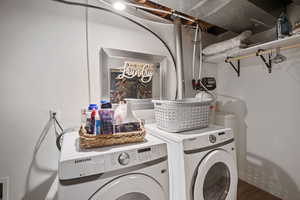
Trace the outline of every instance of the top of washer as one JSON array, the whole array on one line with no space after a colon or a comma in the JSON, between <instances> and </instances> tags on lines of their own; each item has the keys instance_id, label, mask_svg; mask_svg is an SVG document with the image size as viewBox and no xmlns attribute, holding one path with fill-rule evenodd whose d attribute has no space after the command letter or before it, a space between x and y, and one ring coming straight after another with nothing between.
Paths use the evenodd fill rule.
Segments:
<instances>
[{"instance_id":1,"label":"top of washer","mask_svg":"<svg viewBox=\"0 0 300 200\"><path fill-rule=\"evenodd\" d=\"M156 160L167 157L167 148L166 143L159 139L155 137L148 134L145 138L145 142L119 145L90 149L80 149L79 144L79 137L78 133L75 132L64 135L59 164L59 176L60 180L66 180L88 176L123 169L128 167L135 166L148 162Z\"/></svg>"},{"instance_id":2,"label":"top of washer","mask_svg":"<svg viewBox=\"0 0 300 200\"><path fill-rule=\"evenodd\" d=\"M98 148L86 149L81 149L79 146L79 136L77 132L73 132L73 133L66 134L63 139L61 153L60 158L60 162L66 161L69 160L79 159L89 157L101 156L105 154L113 154L115 153L127 151L141 149L153 146L164 144L165 142L151 135L147 134L145 138L145 142L138 143L126 144L111 146ZM168 154L166 154L162 156L166 156Z\"/></svg>"},{"instance_id":3,"label":"top of washer","mask_svg":"<svg viewBox=\"0 0 300 200\"><path fill-rule=\"evenodd\" d=\"M221 126L211 125L207 128L176 133L172 133L161 130L157 128L156 124L147 124L146 126L146 130L151 134L163 139L168 142L182 143L183 145L184 150L190 150L195 149L201 147L206 147L218 144L220 144L227 141L233 140L234 138L232 131L230 128L226 128Z\"/></svg>"},{"instance_id":4,"label":"top of washer","mask_svg":"<svg viewBox=\"0 0 300 200\"><path fill-rule=\"evenodd\" d=\"M175 142L181 142L188 139L191 139L199 137L203 137L216 133L229 131L232 129L220 126L214 125L210 125L210 126L206 128L193 130L176 133L173 133L167 132L158 128L157 127L155 123L151 124L146 124L146 130L150 131L152 135L161 135L166 137L166 138ZM228 138L231 139L233 138Z\"/></svg>"}]
</instances>

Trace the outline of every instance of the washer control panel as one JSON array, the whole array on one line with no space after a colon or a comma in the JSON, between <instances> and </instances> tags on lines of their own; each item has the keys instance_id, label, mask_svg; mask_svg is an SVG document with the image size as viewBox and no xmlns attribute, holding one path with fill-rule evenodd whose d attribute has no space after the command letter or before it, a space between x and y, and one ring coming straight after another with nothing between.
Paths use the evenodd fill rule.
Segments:
<instances>
[{"instance_id":1,"label":"washer control panel","mask_svg":"<svg viewBox=\"0 0 300 200\"><path fill-rule=\"evenodd\" d=\"M63 174L63 178L61 175L60 178L62 180L74 179L76 178L94 175L117 170L124 168L138 165L144 163L159 159L167 156L167 145L163 143L162 144L158 144L142 148L133 149L122 151L115 151L83 158L71 160L66 161L60 164L60 174Z\"/></svg>"},{"instance_id":2,"label":"washer control panel","mask_svg":"<svg viewBox=\"0 0 300 200\"><path fill-rule=\"evenodd\" d=\"M148 162L167 156L167 145L165 144L160 144L158 145L154 145L154 146L136 149L128 150L129 151L116 152L112 154L109 154L105 155L105 170L103 171L112 171L121 169L127 167L138 165L143 163Z\"/></svg>"}]
</instances>

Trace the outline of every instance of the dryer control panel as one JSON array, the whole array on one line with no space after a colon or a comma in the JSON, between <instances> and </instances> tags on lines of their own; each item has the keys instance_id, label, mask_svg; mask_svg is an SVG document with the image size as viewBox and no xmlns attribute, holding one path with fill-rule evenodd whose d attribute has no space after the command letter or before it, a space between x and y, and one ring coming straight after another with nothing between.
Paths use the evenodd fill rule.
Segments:
<instances>
[{"instance_id":1,"label":"dryer control panel","mask_svg":"<svg viewBox=\"0 0 300 200\"><path fill-rule=\"evenodd\" d=\"M60 180L68 180L83 177L99 174L115 171L126 168L130 167L135 166L163 158L167 156L167 145L164 143L154 145L131 149L119 148L120 151L114 149L114 150L103 152L89 156L83 157L78 158L69 160L61 161L59 167L59 176Z\"/></svg>"},{"instance_id":2,"label":"dryer control panel","mask_svg":"<svg viewBox=\"0 0 300 200\"><path fill-rule=\"evenodd\" d=\"M184 151L189 151L198 149L202 149L207 148L212 146L216 146L227 142L233 141L234 137L233 133L231 129L223 129L225 130L214 131L201 134L192 138L187 139L183 141L183 145Z\"/></svg>"}]
</instances>

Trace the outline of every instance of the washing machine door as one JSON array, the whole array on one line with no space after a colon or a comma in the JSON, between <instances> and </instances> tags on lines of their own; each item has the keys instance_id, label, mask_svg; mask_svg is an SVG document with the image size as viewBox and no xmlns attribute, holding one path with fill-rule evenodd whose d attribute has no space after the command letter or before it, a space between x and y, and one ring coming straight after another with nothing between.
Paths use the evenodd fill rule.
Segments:
<instances>
[{"instance_id":1,"label":"washing machine door","mask_svg":"<svg viewBox=\"0 0 300 200\"><path fill-rule=\"evenodd\" d=\"M233 156L229 153L223 150L214 150L207 155L201 162L198 167L193 190L194 200L233 200L236 198L236 194L237 180L238 182L236 163Z\"/></svg>"},{"instance_id":2,"label":"washing machine door","mask_svg":"<svg viewBox=\"0 0 300 200\"><path fill-rule=\"evenodd\" d=\"M113 180L107 184L91 197L90 200L166 200L166 194L164 190L160 184L155 180L147 175L139 174L129 174L131 175L126 175Z\"/></svg>"}]
</instances>

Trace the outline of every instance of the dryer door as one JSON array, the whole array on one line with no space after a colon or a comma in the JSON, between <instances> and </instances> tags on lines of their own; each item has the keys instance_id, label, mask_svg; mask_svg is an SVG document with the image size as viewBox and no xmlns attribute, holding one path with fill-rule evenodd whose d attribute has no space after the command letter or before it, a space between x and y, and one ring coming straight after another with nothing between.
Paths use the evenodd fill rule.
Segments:
<instances>
[{"instance_id":1,"label":"dryer door","mask_svg":"<svg viewBox=\"0 0 300 200\"><path fill-rule=\"evenodd\" d=\"M129 174L131 175L126 175L113 180L105 185L89 199L92 200L166 200L166 194L164 190L158 182L152 178L146 175L140 174Z\"/></svg>"},{"instance_id":2,"label":"dryer door","mask_svg":"<svg viewBox=\"0 0 300 200\"><path fill-rule=\"evenodd\" d=\"M237 172L236 163L233 156L229 153L223 150L214 150L207 155L201 162L198 167L193 190L194 200L234 200L236 196L236 190L238 178L237 177Z\"/></svg>"}]
</instances>

